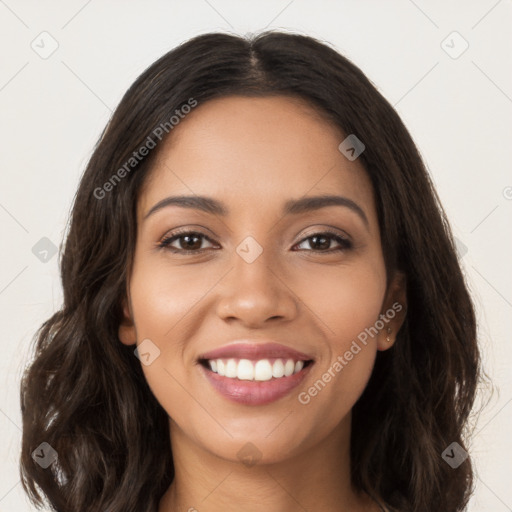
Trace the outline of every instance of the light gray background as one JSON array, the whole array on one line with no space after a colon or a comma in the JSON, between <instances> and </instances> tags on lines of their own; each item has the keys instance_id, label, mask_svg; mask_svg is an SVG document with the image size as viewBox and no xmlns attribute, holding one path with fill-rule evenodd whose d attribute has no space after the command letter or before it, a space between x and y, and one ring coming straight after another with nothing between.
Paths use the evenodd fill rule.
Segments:
<instances>
[{"instance_id":1,"label":"light gray background","mask_svg":"<svg viewBox=\"0 0 512 512\"><path fill-rule=\"evenodd\" d=\"M468 510L501 512L512 511L511 461L512 393L511 379L512 347L510 336L512 308L511 238L512 180L510 169L512 138L512 35L512 3L506 0L456 1L397 0L389 1L308 1L304 0L252 1L216 0L168 1L102 1L98 0L44 1L0 0L0 117L1 121L0 210L1 263L0 270L0 310L2 325L0 369L0 512L32 510L21 490L18 473L20 435L19 380L31 339L38 326L60 306L61 296L57 254L44 263L33 254L32 248L43 236L60 245L74 193L93 146L121 96L139 74L158 57L182 41L200 33L219 30L242 34L272 28L301 32L330 42L361 68L398 111L413 136L427 164L460 245L460 256L478 311L484 363L498 390L478 421L472 450L478 470L477 490ZM50 50L53 37L59 48L45 60L30 46ZM455 59L466 40L469 48Z\"/></svg>"}]
</instances>

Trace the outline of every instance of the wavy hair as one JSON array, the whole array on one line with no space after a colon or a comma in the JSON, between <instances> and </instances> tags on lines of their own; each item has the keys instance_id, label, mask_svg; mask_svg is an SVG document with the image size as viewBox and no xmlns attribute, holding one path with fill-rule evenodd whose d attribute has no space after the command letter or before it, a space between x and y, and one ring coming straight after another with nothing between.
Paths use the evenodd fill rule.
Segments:
<instances>
[{"instance_id":1,"label":"wavy hair","mask_svg":"<svg viewBox=\"0 0 512 512\"><path fill-rule=\"evenodd\" d=\"M456 253L451 228L417 148L397 113L360 69L326 43L304 35L271 31L245 37L214 32L192 38L161 57L140 75L124 95L94 149L76 193L59 261L63 291L63 307L41 325L34 337L31 358L24 371L20 388L23 428L20 466L23 488L34 505L48 504L57 512L156 512L160 499L174 478L167 414L154 397L131 348L118 341L118 329L136 242L136 203L161 143L127 170L120 181L112 184L112 176L144 145L152 134L193 98L199 105L213 98L235 95L254 96L282 95L297 96L308 101L346 134L356 134L367 147L359 158L373 185L388 278L399 269L407 279L407 317L392 349L378 353L369 383L352 410L351 467L353 486L370 494L392 510L422 512L462 512L473 491L474 472L470 457L455 470L442 459L442 452L453 442L467 448L467 429L482 372L474 308ZM31 455L45 441L59 454L57 460L44 470Z\"/></svg>"}]
</instances>

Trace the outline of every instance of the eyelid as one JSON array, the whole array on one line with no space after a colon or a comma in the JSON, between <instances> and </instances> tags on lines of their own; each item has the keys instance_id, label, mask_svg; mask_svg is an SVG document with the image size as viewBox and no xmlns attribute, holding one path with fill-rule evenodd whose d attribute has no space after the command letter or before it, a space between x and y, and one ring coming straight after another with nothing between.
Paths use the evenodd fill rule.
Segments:
<instances>
[{"instance_id":1,"label":"eyelid","mask_svg":"<svg viewBox=\"0 0 512 512\"><path fill-rule=\"evenodd\" d=\"M184 234L195 233L200 234L211 241L211 238L216 236L213 232L204 226L199 225L186 225L186 226L174 228L167 232L171 234L165 234L161 239L169 238L178 234ZM321 226L308 228L307 232L302 234L300 241L307 237L322 233L328 233L342 237L352 241L352 237L345 231L337 227L323 224L325 225ZM200 232L202 228L212 234L210 235ZM195 229L196 226L201 229L199 231Z\"/></svg>"},{"instance_id":2,"label":"eyelid","mask_svg":"<svg viewBox=\"0 0 512 512\"><path fill-rule=\"evenodd\" d=\"M166 239L173 237L177 235L184 235L193 233L203 236L213 242L212 238L217 236L209 229L204 226L200 225L186 225L167 230L165 234L160 238L160 241ZM202 231L208 232L206 233Z\"/></svg>"},{"instance_id":3,"label":"eyelid","mask_svg":"<svg viewBox=\"0 0 512 512\"><path fill-rule=\"evenodd\" d=\"M307 232L301 235L301 242L305 238L318 234L327 233L337 236L352 242L352 237L345 231L339 228L332 226L327 225L323 225L323 226L311 228L312 232L309 232L309 227Z\"/></svg>"}]
</instances>

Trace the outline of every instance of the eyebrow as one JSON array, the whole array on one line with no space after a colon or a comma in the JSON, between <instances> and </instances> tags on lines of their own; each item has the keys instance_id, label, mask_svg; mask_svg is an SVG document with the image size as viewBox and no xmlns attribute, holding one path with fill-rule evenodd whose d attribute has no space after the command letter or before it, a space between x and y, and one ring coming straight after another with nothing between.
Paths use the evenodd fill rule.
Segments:
<instances>
[{"instance_id":1,"label":"eyebrow","mask_svg":"<svg viewBox=\"0 0 512 512\"><path fill-rule=\"evenodd\" d=\"M323 208L331 206L339 206L348 208L358 215L363 221L367 228L369 228L369 221L363 209L356 203L347 197L335 195L322 195L320 196L308 196L298 199L289 200L285 202L282 212L283 216L288 215L296 215L317 210ZM221 202L210 197L193 195L195 196L170 196L161 200L152 207L145 215L143 220L160 210L169 206L176 206L184 208L195 209L208 213L224 217L229 215L229 209Z\"/></svg>"}]
</instances>

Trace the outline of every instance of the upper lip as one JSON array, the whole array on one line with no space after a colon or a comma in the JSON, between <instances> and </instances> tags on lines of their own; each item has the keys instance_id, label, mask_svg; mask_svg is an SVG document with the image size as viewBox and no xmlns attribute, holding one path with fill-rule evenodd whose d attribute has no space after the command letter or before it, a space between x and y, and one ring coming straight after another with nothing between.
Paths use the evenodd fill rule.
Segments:
<instances>
[{"instance_id":1,"label":"upper lip","mask_svg":"<svg viewBox=\"0 0 512 512\"><path fill-rule=\"evenodd\" d=\"M256 342L252 340L238 340L208 352L201 355L198 359L217 359L228 358L247 359L282 358L307 361L314 359L309 355L296 350L288 346L272 341L267 341L263 342L260 340Z\"/></svg>"}]
</instances>

